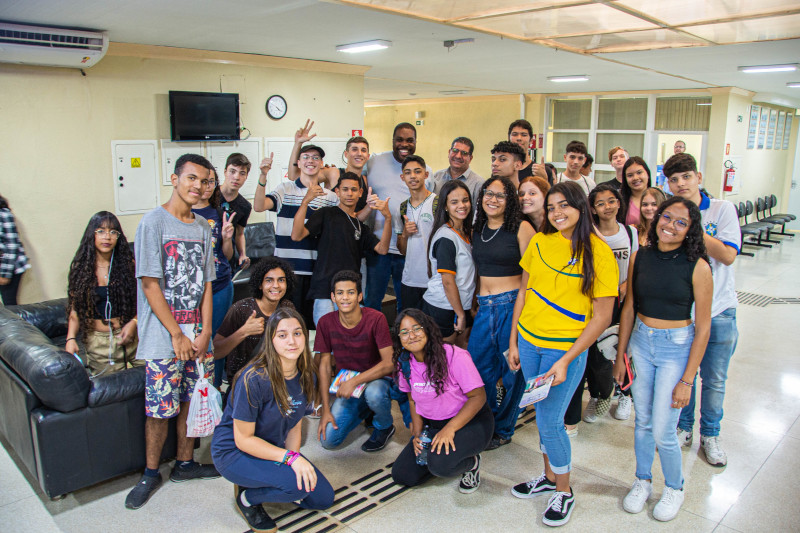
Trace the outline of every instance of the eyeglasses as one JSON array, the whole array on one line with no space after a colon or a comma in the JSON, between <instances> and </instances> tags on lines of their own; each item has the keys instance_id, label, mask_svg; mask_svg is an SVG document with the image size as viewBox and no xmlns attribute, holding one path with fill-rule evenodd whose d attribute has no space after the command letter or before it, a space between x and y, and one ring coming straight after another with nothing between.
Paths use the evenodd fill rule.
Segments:
<instances>
[{"instance_id":1,"label":"eyeglasses","mask_svg":"<svg viewBox=\"0 0 800 533\"><path fill-rule=\"evenodd\" d=\"M119 231L115 230L109 230L102 228L100 228L95 230L95 235L102 236L109 236L114 239L118 238L121 234Z\"/></svg>"},{"instance_id":2,"label":"eyeglasses","mask_svg":"<svg viewBox=\"0 0 800 533\"><path fill-rule=\"evenodd\" d=\"M601 209L607 205L610 207L612 207L616 206L620 203L614 198L613 198L606 201L600 201L594 204L595 209Z\"/></svg>"},{"instance_id":3,"label":"eyeglasses","mask_svg":"<svg viewBox=\"0 0 800 533\"><path fill-rule=\"evenodd\" d=\"M310 160L315 161L319 161L321 160L320 156L316 155L312 155L304 154L300 158L305 161Z\"/></svg>"},{"instance_id":4,"label":"eyeglasses","mask_svg":"<svg viewBox=\"0 0 800 533\"><path fill-rule=\"evenodd\" d=\"M412 333L416 337L425 330L421 325L416 325L409 329L405 329L399 330L398 335L400 339L404 340L408 338Z\"/></svg>"},{"instance_id":5,"label":"eyeglasses","mask_svg":"<svg viewBox=\"0 0 800 533\"><path fill-rule=\"evenodd\" d=\"M673 219L671 216L666 213L662 213L661 217L666 225L672 224L675 228L682 231L689 227L689 222L684 219L677 218Z\"/></svg>"},{"instance_id":6,"label":"eyeglasses","mask_svg":"<svg viewBox=\"0 0 800 533\"><path fill-rule=\"evenodd\" d=\"M468 156L472 156L471 152L454 148L451 148L451 154L452 152L454 156L460 154L465 157Z\"/></svg>"},{"instance_id":7,"label":"eyeglasses","mask_svg":"<svg viewBox=\"0 0 800 533\"><path fill-rule=\"evenodd\" d=\"M500 193L489 190L484 191L484 198L489 199L491 199L490 200L494 198L498 200L499 201L505 201L507 197L508 196L504 193Z\"/></svg>"}]
</instances>

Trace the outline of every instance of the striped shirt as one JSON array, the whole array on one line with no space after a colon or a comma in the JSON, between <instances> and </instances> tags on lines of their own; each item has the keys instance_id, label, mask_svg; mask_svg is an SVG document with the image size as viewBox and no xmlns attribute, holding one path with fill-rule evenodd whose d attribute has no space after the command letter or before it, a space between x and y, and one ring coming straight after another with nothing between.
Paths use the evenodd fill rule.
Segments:
<instances>
[{"instance_id":1,"label":"striped shirt","mask_svg":"<svg viewBox=\"0 0 800 533\"><path fill-rule=\"evenodd\" d=\"M275 256L283 258L291 264L295 274L308 276L312 275L315 261L317 257L317 239L308 237L298 242L292 241L291 236L294 217L298 210L306 193L307 188L299 178L292 182L283 182L274 190L266 195L274 202L271 211L277 212ZM311 211L330 206L335 206L339 204L338 196L333 192L324 188L326 195L315 198L309 205L306 220Z\"/></svg>"},{"instance_id":2,"label":"striped shirt","mask_svg":"<svg viewBox=\"0 0 800 533\"><path fill-rule=\"evenodd\" d=\"M30 268L30 265L17 231L14 216L8 208L0 209L0 277L9 279L15 274L21 274L26 270Z\"/></svg>"}]
</instances>

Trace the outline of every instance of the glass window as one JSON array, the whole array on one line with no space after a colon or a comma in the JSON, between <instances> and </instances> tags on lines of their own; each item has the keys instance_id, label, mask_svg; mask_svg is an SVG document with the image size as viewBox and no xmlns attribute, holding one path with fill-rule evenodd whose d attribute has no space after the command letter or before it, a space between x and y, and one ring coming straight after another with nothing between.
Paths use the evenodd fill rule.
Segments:
<instances>
[{"instance_id":1,"label":"glass window","mask_svg":"<svg viewBox=\"0 0 800 533\"><path fill-rule=\"evenodd\" d=\"M615 171L599 170L595 170L597 171L593 171L593 178L596 184L601 184L599 183L605 182L616 179L616 175Z\"/></svg>"},{"instance_id":2,"label":"glass window","mask_svg":"<svg viewBox=\"0 0 800 533\"><path fill-rule=\"evenodd\" d=\"M571 99L553 99L551 102L551 122L550 129L589 129L591 126L591 111L592 103L591 99L583 99L579 100Z\"/></svg>"},{"instance_id":3,"label":"glass window","mask_svg":"<svg viewBox=\"0 0 800 533\"><path fill-rule=\"evenodd\" d=\"M610 164L608 157L608 151L612 148L618 146L622 146L628 153L630 157L635 155L642 156L644 152L644 134L605 133L598 133L596 138L597 140L597 146L595 152L595 162L602 164Z\"/></svg>"},{"instance_id":4,"label":"glass window","mask_svg":"<svg viewBox=\"0 0 800 533\"><path fill-rule=\"evenodd\" d=\"M573 140L581 141L588 146L589 134L581 132L552 132L548 134L548 153L546 157L546 161L551 162L563 162L566 146Z\"/></svg>"},{"instance_id":5,"label":"glass window","mask_svg":"<svg viewBox=\"0 0 800 533\"><path fill-rule=\"evenodd\" d=\"M598 102L598 130L644 130L646 127L647 111L647 98L606 99L601 97Z\"/></svg>"},{"instance_id":6,"label":"glass window","mask_svg":"<svg viewBox=\"0 0 800 533\"><path fill-rule=\"evenodd\" d=\"M656 99L655 129L665 131L708 131L710 122L711 98L665 97Z\"/></svg>"}]
</instances>

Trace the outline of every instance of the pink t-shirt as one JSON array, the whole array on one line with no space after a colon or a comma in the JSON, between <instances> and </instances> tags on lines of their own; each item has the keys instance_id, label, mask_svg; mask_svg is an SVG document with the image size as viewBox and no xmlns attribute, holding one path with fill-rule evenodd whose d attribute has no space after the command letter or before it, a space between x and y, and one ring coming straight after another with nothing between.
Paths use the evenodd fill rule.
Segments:
<instances>
[{"instance_id":1,"label":"pink t-shirt","mask_svg":"<svg viewBox=\"0 0 800 533\"><path fill-rule=\"evenodd\" d=\"M404 392L410 392L416 406L416 411L420 416L433 420L445 420L454 417L461 409L467 400L466 393L485 386L477 370L469 353L465 350L449 344L444 344L448 367L448 374L442 394L437 396L435 388L427 379L427 368L425 364L417 361L412 355L410 359L410 385L400 369L398 376L399 389Z\"/></svg>"},{"instance_id":2,"label":"pink t-shirt","mask_svg":"<svg viewBox=\"0 0 800 533\"><path fill-rule=\"evenodd\" d=\"M640 208L632 198L629 202L628 210L626 216L626 224L635 226L639 224L640 220Z\"/></svg>"}]
</instances>

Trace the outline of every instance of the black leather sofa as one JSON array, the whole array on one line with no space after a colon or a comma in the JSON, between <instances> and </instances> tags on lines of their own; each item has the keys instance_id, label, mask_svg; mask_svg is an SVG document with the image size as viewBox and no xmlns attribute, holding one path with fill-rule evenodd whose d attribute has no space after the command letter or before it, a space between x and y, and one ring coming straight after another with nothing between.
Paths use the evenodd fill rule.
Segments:
<instances>
[{"instance_id":1,"label":"black leather sofa","mask_svg":"<svg viewBox=\"0 0 800 533\"><path fill-rule=\"evenodd\" d=\"M144 425L145 421L144 396L145 380L143 368L129 369L91 379L77 357L62 350L67 330L65 307L66 299L59 299L40 303L6 307L0 306L0 434L14 451L32 478L36 479L43 492L53 498L144 467L145 457ZM172 423L163 457L175 457L175 429Z\"/></svg>"}]
</instances>

